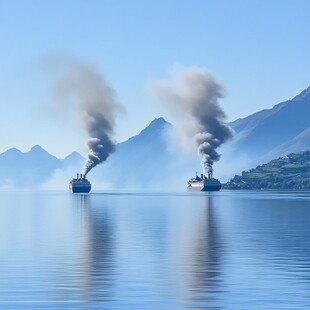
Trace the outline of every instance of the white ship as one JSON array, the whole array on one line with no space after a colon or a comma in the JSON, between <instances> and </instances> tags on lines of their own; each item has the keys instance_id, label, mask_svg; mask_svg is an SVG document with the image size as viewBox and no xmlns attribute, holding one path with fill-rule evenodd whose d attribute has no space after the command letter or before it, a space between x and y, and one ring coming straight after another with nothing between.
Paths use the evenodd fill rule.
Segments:
<instances>
[{"instance_id":1,"label":"white ship","mask_svg":"<svg viewBox=\"0 0 310 310\"><path fill-rule=\"evenodd\" d=\"M74 178L70 181L69 186L69 190L73 192L74 193L89 193L91 189L91 183L86 179L85 174L83 177L83 174L77 174L77 178Z\"/></svg>"},{"instance_id":2,"label":"white ship","mask_svg":"<svg viewBox=\"0 0 310 310\"><path fill-rule=\"evenodd\" d=\"M187 189L191 191L219 191L221 188L221 184L219 180L214 178L213 177L212 172L211 172L207 174L209 175L207 176L203 175L202 173L200 177L199 177L196 172L196 177L189 180L188 183Z\"/></svg>"}]
</instances>

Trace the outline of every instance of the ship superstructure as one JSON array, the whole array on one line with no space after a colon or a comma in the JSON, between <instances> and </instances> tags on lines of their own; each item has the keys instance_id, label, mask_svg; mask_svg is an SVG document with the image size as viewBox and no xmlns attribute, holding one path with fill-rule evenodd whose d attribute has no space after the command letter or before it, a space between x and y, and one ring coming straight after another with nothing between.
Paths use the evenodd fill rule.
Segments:
<instances>
[{"instance_id":1,"label":"ship superstructure","mask_svg":"<svg viewBox=\"0 0 310 310\"><path fill-rule=\"evenodd\" d=\"M207 174L207 176L203 174L199 177L196 172L196 176L195 178L191 178L188 182L188 187L187 185L188 190L201 191L219 191L221 188L221 184L219 180L214 178L213 179L213 175L212 171Z\"/></svg>"},{"instance_id":2,"label":"ship superstructure","mask_svg":"<svg viewBox=\"0 0 310 310\"><path fill-rule=\"evenodd\" d=\"M86 179L85 175L77 173L77 178L74 178L70 181L69 186L69 190L73 192L74 193L89 193L91 189L91 183Z\"/></svg>"}]
</instances>

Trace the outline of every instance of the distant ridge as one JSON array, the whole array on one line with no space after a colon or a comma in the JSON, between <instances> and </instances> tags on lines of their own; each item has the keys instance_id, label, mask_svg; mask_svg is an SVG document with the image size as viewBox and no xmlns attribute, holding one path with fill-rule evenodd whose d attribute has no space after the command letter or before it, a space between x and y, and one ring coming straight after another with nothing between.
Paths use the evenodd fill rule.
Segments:
<instances>
[{"instance_id":1,"label":"distant ridge","mask_svg":"<svg viewBox=\"0 0 310 310\"><path fill-rule=\"evenodd\" d=\"M59 159L49 153L40 146L36 145L26 152L22 152L16 148L12 148L1 154L0 155L0 168L2 172L0 175L0 186L5 187L25 187L38 186L50 178L57 169L62 170L77 164L81 165L81 160L83 157L79 154L75 152L71 154L64 159Z\"/></svg>"},{"instance_id":2,"label":"distant ridge","mask_svg":"<svg viewBox=\"0 0 310 310\"><path fill-rule=\"evenodd\" d=\"M310 147L308 134L300 135L307 131L310 127L310 86L292 99L276 105L271 109L259 111L243 119L239 119L229 124L236 133L235 140L235 150L240 153L241 152L249 156L256 158L262 157L266 159L276 154L280 156L284 155L281 150L282 148L285 153L283 146L292 143L295 145L289 151L294 152L303 151L306 146ZM298 138L299 143L292 142Z\"/></svg>"}]
</instances>

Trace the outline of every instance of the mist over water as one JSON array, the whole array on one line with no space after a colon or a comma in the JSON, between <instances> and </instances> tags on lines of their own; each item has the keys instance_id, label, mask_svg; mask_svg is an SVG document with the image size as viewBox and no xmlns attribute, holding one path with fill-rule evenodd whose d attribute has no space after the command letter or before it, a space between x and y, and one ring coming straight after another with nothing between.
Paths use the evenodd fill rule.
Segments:
<instances>
[{"instance_id":1,"label":"mist over water","mask_svg":"<svg viewBox=\"0 0 310 310\"><path fill-rule=\"evenodd\" d=\"M249 305L256 309L306 309L310 303L309 289L310 281L310 242L308 237L310 233L310 192L226 192L215 193L125 193L109 192L86 195L71 195L61 192L2 192L0 224L0 273L0 308L7 309L88 309L93 308L108 309L249 309Z\"/></svg>"}]
</instances>

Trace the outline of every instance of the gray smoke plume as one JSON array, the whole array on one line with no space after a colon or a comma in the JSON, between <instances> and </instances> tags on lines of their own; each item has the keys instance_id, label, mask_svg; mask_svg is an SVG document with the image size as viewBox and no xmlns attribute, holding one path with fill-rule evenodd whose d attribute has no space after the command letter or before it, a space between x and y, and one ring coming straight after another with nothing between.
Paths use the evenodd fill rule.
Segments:
<instances>
[{"instance_id":1,"label":"gray smoke plume","mask_svg":"<svg viewBox=\"0 0 310 310\"><path fill-rule=\"evenodd\" d=\"M57 99L69 103L74 107L78 114L83 127L87 132L89 138L87 144L89 149L88 158L84 166L84 174L86 175L92 168L105 161L108 157L115 149L114 132L115 124L115 120L118 115L123 109L116 99L116 93L106 82L104 78L98 71L94 65L80 61L71 57L61 57L57 56L48 59L50 65L61 67L63 74L55 85L54 93Z\"/></svg>"},{"instance_id":2,"label":"gray smoke plume","mask_svg":"<svg viewBox=\"0 0 310 310\"><path fill-rule=\"evenodd\" d=\"M194 143L198 150L204 170L212 173L212 167L214 162L219 160L220 156L216 150L219 146L229 139L232 135L231 131L224 123L226 117L218 102L219 98L223 97L222 92L222 88L214 79L207 69L195 67L185 68L178 67L173 70L173 78L171 82L157 82L154 86L154 90L159 100L168 110L172 118L174 118L175 125L182 137L186 139L187 144Z\"/></svg>"}]
</instances>

